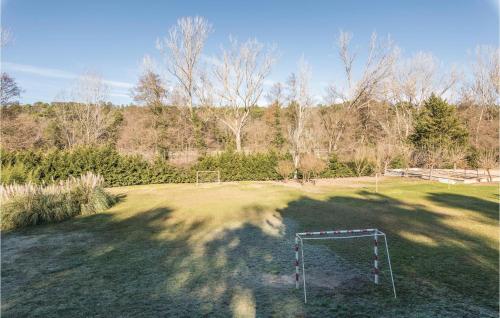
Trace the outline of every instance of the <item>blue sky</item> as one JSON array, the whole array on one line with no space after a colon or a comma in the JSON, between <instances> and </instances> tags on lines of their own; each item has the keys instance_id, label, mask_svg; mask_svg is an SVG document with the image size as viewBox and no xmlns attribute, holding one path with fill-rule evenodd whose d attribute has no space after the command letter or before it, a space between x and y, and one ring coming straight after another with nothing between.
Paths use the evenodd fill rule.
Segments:
<instances>
[{"instance_id":1,"label":"blue sky","mask_svg":"<svg viewBox=\"0 0 500 318\"><path fill-rule=\"evenodd\" d=\"M465 67L470 59L470 52L478 44L499 46L498 0L444 0L370 1L366 0L268 1L110 1L2 0L1 24L13 33L14 41L1 51L2 70L12 74L24 91L20 102L53 101L60 91L71 87L76 75L88 70L100 72L111 88L111 101L124 105L130 102L129 87L136 82L140 69L140 62L145 54L161 59L154 45L157 38L163 36L179 17L199 15L205 17L213 24L215 31L208 40L204 54L209 57L218 54L220 44L226 44L230 34L241 40L253 37L264 43L275 43L282 55L270 76L270 81L284 81L289 73L295 70L297 62L302 55L310 62L313 71L312 85L315 95L322 95L325 84L341 77L341 68L334 49L334 41L340 29L352 31L354 46L364 47L373 31L383 35L389 34L407 57L418 51L432 52L446 66L457 64Z\"/></svg>"}]
</instances>

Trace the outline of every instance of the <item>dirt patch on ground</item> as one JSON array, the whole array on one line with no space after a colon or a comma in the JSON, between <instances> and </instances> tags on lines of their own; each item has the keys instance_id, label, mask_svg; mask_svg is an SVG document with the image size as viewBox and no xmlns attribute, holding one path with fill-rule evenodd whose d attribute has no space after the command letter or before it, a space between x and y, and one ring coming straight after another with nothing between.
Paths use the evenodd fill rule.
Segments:
<instances>
[{"instance_id":1,"label":"dirt patch on ground","mask_svg":"<svg viewBox=\"0 0 500 318\"><path fill-rule=\"evenodd\" d=\"M365 187L369 183L374 183L377 179L374 177L365 176L363 177L354 177L342 178L320 179L316 180L316 185L334 185L347 187L352 188L358 188ZM377 181L382 182L388 178L386 177L379 177Z\"/></svg>"},{"instance_id":2,"label":"dirt patch on ground","mask_svg":"<svg viewBox=\"0 0 500 318\"><path fill-rule=\"evenodd\" d=\"M324 192L317 186L340 186L350 188L362 188L375 183L376 179L375 177L370 177L367 176L363 177L334 178L317 179L312 182L307 183L303 183L291 180L287 182L279 181L270 181L271 183L292 188L300 189L304 191L311 192ZM380 183L392 177L379 177L378 180Z\"/></svg>"},{"instance_id":3,"label":"dirt patch on ground","mask_svg":"<svg viewBox=\"0 0 500 318\"><path fill-rule=\"evenodd\" d=\"M323 193L325 192L321 189L315 186L315 184L311 183L302 183L294 181L289 181L285 182L281 181L268 181L271 183L275 185L291 188L297 189L304 192L313 193Z\"/></svg>"}]
</instances>

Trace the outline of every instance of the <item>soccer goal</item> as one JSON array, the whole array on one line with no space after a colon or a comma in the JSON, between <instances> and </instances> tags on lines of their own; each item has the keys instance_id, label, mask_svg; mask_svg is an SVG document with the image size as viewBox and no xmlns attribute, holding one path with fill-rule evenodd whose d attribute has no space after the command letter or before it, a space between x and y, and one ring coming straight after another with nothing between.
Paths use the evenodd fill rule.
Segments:
<instances>
[{"instance_id":1,"label":"soccer goal","mask_svg":"<svg viewBox=\"0 0 500 318\"><path fill-rule=\"evenodd\" d=\"M216 182L216 183L220 184L220 170L214 170L210 171L206 170L208 171L197 171L196 174L196 183L197 187L200 183L212 183Z\"/></svg>"},{"instance_id":2,"label":"soccer goal","mask_svg":"<svg viewBox=\"0 0 500 318\"><path fill-rule=\"evenodd\" d=\"M300 243L300 248L302 264L302 274L304 298L304 302L307 303L306 276L305 272L304 249L304 241L307 240L352 239L366 237L373 237L373 281L377 286L379 283L379 238L383 237L384 239L387 259L394 296L396 299L396 292L392 270L387 240L385 233L377 229L359 229L357 230L338 230L328 231L310 232L296 233L295 238L295 285L296 289L299 289L299 277L300 273L299 264L299 245Z\"/></svg>"}]
</instances>

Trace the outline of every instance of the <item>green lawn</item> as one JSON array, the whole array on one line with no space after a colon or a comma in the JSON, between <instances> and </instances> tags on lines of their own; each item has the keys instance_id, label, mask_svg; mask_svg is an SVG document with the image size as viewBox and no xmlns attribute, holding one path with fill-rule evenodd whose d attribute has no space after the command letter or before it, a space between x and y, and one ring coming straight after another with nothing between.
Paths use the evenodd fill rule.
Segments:
<instances>
[{"instance_id":1,"label":"green lawn","mask_svg":"<svg viewBox=\"0 0 500 318\"><path fill-rule=\"evenodd\" d=\"M248 317L323 317L327 316L350 317L498 317L499 256L498 185L447 185L407 179L395 178L382 181L376 194L371 180L344 182L332 185L300 186L260 182L198 186L192 184L135 186L109 189L119 197L119 203L104 213L72 219L59 224L40 226L2 234L2 264L1 275L2 317L51 316L86 317L91 316ZM293 282L294 265L293 236L296 231L359 228L376 227L387 233L398 294L396 301L391 295L386 264L382 263L381 286L375 287L370 281L371 243L366 241L308 243L305 250L310 282L308 289L308 304L304 306L302 290L295 290Z\"/></svg>"}]
</instances>

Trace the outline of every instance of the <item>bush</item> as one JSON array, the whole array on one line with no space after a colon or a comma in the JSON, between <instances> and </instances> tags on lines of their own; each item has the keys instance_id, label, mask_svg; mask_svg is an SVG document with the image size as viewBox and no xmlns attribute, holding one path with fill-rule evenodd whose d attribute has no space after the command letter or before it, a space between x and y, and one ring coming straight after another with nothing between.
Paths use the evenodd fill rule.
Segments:
<instances>
[{"instance_id":1,"label":"bush","mask_svg":"<svg viewBox=\"0 0 500 318\"><path fill-rule=\"evenodd\" d=\"M468 168L469 167L475 169L479 168L480 154L480 152L474 147L470 147L467 153L465 158L465 162Z\"/></svg>"},{"instance_id":2,"label":"bush","mask_svg":"<svg viewBox=\"0 0 500 318\"><path fill-rule=\"evenodd\" d=\"M6 184L31 182L35 184L49 184L73 177L77 178L88 172L100 175L104 180L103 186L121 186L163 183L195 183L196 170L221 170L221 181L266 180L279 180L285 177L279 172L278 163L282 161L291 161L290 154L280 154L275 152L246 154L229 151L216 155L207 155L200 158L197 163L190 167L179 167L171 165L167 160L159 159L151 162L138 155L122 155L111 147L83 147L70 150L54 150L43 153L30 151L1 152L2 172L2 184ZM332 156L325 171L321 172L320 177L345 177L354 175L348 165L339 161L336 156Z\"/></svg>"},{"instance_id":3,"label":"bush","mask_svg":"<svg viewBox=\"0 0 500 318\"><path fill-rule=\"evenodd\" d=\"M302 158L301 163L301 167L300 167L303 174L304 181L306 182L310 181L313 176L318 176L321 172L325 170L327 166L325 162L322 160L311 154L307 154Z\"/></svg>"},{"instance_id":4,"label":"bush","mask_svg":"<svg viewBox=\"0 0 500 318\"><path fill-rule=\"evenodd\" d=\"M197 170L220 170L222 181L261 180L275 180L281 178L275 169L278 161L284 157L273 152L267 153L245 154L228 151L215 156L204 156L193 166L189 168L176 167L161 159L150 163L140 156L121 155L116 150L109 147L93 148L85 147L72 150L56 150L43 154L29 151L13 153L3 153L2 159L3 167L18 165L24 165L23 169L16 170L16 178L2 179L2 182L7 184L23 180L31 180L38 184L64 180L72 176L77 178L87 171L101 175L104 179L106 186L120 186L159 183L178 183L195 182L195 174Z\"/></svg>"},{"instance_id":5,"label":"bush","mask_svg":"<svg viewBox=\"0 0 500 318\"><path fill-rule=\"evenodd\" d=\"M193 171L202 170L221 170L221 181L264 180L278 180L280 177L276 170L277 164L280 159L280 156L274 152L264 153L247 154L234 152L225 152L215 156L208 156L201 158L197 164L193 167Z\"/></svg>"},{"instance_id":6,"label":"bush","mask_svg":"<svg viewBox=\"0 0 500 318\"><path fill-rule=\"evenodd\" d=\"M389 165L389 168L392 169L402 169L406 168L405 159L403 156L399 155L392 159Z\"/></svg>"},{"instance_id":7,"label":"bush","mask_svg":"<svg viewBox=\"0 0 500 318\"><path fill-rule=\"evenodd\" d=\"M340 161L337 155L333 154L330 158L328 164L327 163L327 168L322 174L323 177L329 178L350 177L354 176L353 172L352 171L347 164Z\"/></svg>"},{"instance_id":8,"label":"bush","mask_svg":"<svg viewBox=\"0 0 500 318\"><path fill-rule=\"evenodd\" d=\"M498 156L497 152L489 149L485 149L479 153L479 163L480 167L486 170L488 174L488 178L490 182L492 181L491 170L497 167L498 160Z\"/></svg>"},{"instance_id":9,"label":"bush","mask_svg":"<svg viewBox=\"0 0 500 318\"><path fill-rule=\"evenodd\" d=\"M32 183L23 184L1 185L0 190L2 199L1 206L2 223L0 227L4 230L19 228L33 225L56 222L81 214L93 214L104 210L110 207L115 201L113 197L104 191L102 178L91 173L87 173L79 178L71 178L58 184L53 184L46 186L36 185Z\"/></svg>"},{"instance_id":10,"label":"bush","mask_svg":"<svg viewBox=\"0 0 500 318\"><path fill-rule=\"evenodd\" d=\"M280 160L277 165L276 170L276 171L286 183L287 179L288 180L295 169L294 165L291 161L287 160Z\"/></svg>"},{"instance_id":11,"label":"bush","mask_svg":"<svg viewBox=\"0 0 500 318\"><path fill-rule=\"evenodd\" d=\"M355 176L359 177L364 176L372 175L376 169L373 160L374 157L372 149L366 147L356 148L353 158L348 164Z\"/></svg>"},{"instance_id":12,"label":"bush","mask_svg":"<svg viewBox=\"0 0 500 318\"><path fill-rule=\"evenodd\" d=\"M27 182L28 174L28 173L23 163L21 162L22 163L13 164L9 164L2 167L0 178L2 184L23 183Z\"/></svg>"}]
</instances>

